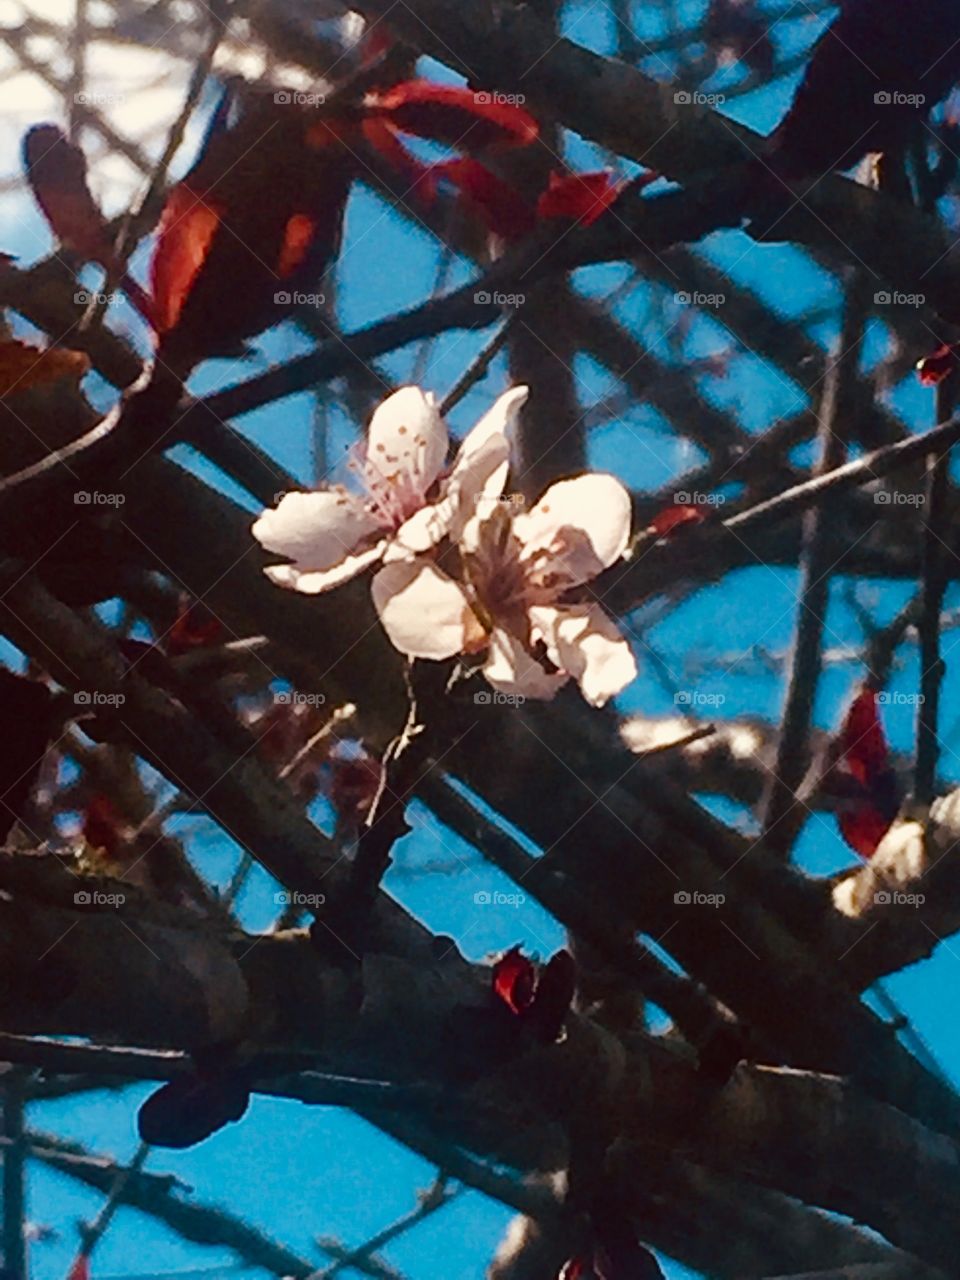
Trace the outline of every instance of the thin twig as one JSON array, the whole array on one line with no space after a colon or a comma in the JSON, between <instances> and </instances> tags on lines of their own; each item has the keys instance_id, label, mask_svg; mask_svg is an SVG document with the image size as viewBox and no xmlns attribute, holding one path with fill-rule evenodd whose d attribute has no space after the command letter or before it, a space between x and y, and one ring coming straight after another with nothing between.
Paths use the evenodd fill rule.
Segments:
<instances>
[{"instance_id":1,"label":"thin twig","mask_svg":"<svg viewBox=\"0 0 960 1280\"><path fill-rule=\"evenodd\" d=\"M472 362L447 394L441 405L441 413L446 417L469 392L478 383L486 376L493 361L506 344L518 313L514 311L505 321Z\"/></svg>"},{"instance_id":2,"label":"thin twig","mask_svg":"<svg viewBox=\"0 0 960 1280\"><path fill-rule=\"evenodd\" d=\"M337 1242L321 1238L317 1243L326 1252L339 1254L331 1265L315 1271L307 1280L332 1280L344 1270L367 1262L376 1251L414 1228L424 1220L454 1200L462 1191L462 1187L448 1188L446 1175L440 1172L432 1186L418 1197L419 1203L415 1208L373 1236L358 1248L341 1254L336 1247Z\"/></svg>"},{"instance_id":3,"label":"thin twig","mask_svg":"<svg viewBox=\"0 0 960 1280\"><path fill-rule=\"evenodd\" d=\"M809 766L808 744L821 666L821 650L829 599L830 577L837 540L833 522L819 503L806 510L803 522L798 616L782 724L775 763L764 806L763 827L766 848L777 857L787 857L806 810L795 797ZM827 376L819 418L820 454L814 475L818 477L834 471L847 457L844 430L849 414L849 399L857 377L867 316L867 303L862 273L853 274L840 337L840 351Z\"/></svg>"}]
</instances>

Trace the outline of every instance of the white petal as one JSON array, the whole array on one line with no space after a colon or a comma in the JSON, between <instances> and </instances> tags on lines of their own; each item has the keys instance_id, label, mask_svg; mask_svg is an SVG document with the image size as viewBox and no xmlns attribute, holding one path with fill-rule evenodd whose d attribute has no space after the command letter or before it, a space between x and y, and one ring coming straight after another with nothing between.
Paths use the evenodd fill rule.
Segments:
<instances>
[{"instance_id":1,"label":"white petal","mask_svg":"<svg viewBox=\"0 0 960 1280\"><path fill-rule=\"evenodd\" d=\"M497 628L491 634L489 655L483 669L483 674L491 685L504 694L537 700L550 700L569 678L566 672L547 673L528 651L520 639L505 630Z\"/></svg>"},{"instance_id":2,"label":"white petal","mask_svg":"<svg viewBox=\"0 0 960 1280\"><path fill-rule=\"evenodd\" d=\"M563 586L586 582L621 558L629 542L631 522L631 504L628 492L614 476L598 473L589 473L553 484L529 513L520 514L513 523L516 535L524 545L523 559L534 561L541 573L557 573L564 579Z\"/></svg>"},{"instance_id":3,"label":"white petal","mask_svg":"<svg viewBox=\"0 0 960 1280\"><path fill-rule=\"evenodd\" d=\"M425 393L415 386L405 386L387 398L374 412L367 433L366 462L385 478L403 472L413 479L416 492L424 494L437 478L445 462L449 441L447 429L432 393Z\"/></svg>"},{"instance_id":4,"label":"white petal","mask_svg":"<svg viewBox=\"0 0 960 1280\"><path fill-rule=\"evenodd\" d=\"M348 581L380 560L389 545L386 540L382 540L370 548L345 558L338 564L327 570L303 570L294 565L277 565L265 567L264 573L274 584L306 594L320 594Z\"/></svg>"},{"instance_id":5,"label":"white petal","mask_svg":"<svg viewBox=\"0 0 960 1280\"><path fill-rule=\"evenodd\" d=\"M424 506L406 521L396 533L388 558L409 558L412 554L425 553L434 547L450 532L451 522L451 505L445 499L437 503Z\"/></svg>"},{"instance_id":6,"label":"white petal","mask_svg":"<svg viewBox=\"0 0 960 1280\"><path fill-rule=\"evenodd\" d=\"M579 605L561 608L538 607L531 610L531 619L537 632L546 644L551 660L577 680L586 701L595 706L601 706L629 685L637 675L637 664L629 644L614 621L597 605Z\"/></svg>"},{"instance_id":7,"label":"white petal","mask_svg":"<svg viewBox=\"0 0 960 1280\"><path fill-rule=\"evenodd\" d=\"M297 568L307 571L325 571L339 564L382 529L380 523L357 497L343 490L327 490L318 492L286 494L276 508L265 510L252 527L253 535L266 550L280 554L293 561Z\"/></svg>"},{"instance_id":8,"label":"white petal","mask_svg":"<svg viewBox=\"0 0 960 1280\"><path fill-rule=\"evenodd\" d=\"M475 514L484 515L483 500L497 498L502 494L509 473L512 437L518 415L529 394L528 387L518 386L504 393L466 436L457 455L447 486L447 492L452 508L452 536L456 538L467 520Z\"/></svg>"},{"instance_id":9,"label":"white petal","mask_svg":"<svg viewBox=\"0 0 960 1280\"><path fill-rule=\"evenodd\" d=\"M506 484L513 436L521 410L530 395L530 387L513 387L497 399L472 430L467 433L457 454L447 488L452 495L462 494L464 499L483 496L498 498ZM464 520L473 514L467 509L463 515ZM461 507L467 506L465 500L461 500Z\"/></svg>"},{"instance_id":10,"label":"white petal","mask_svg":"<svg viewBox=\"0 0 960 1280\"><path fill-rule=\"evenodd\" d=\"M371 586L373 600L382 624L395 648L410 657L442 660L464 651L478 625L465 595L459 585L428 561L397 561L384 565L373 579Z\"/></svg>"}]
</instances>

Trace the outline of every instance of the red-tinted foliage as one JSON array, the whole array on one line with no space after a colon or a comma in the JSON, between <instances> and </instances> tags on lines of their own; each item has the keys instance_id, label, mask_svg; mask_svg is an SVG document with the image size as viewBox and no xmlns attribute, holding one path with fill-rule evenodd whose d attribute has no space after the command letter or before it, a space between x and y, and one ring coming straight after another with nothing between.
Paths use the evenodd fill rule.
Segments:
<instances>
[{"instance_id":1,"label":"red-tinted foliage","mask_svg":"<svg viewBox=\"0 0 960 1280\"><path fill-rule=\"evenodd\" d=\"M522 954L521 948L517 946L508 951L493 967L493 990L497 997L516 1015L523 1015L532 1006L536 982L536 972L532 961Z\"/></svg>"},{"instance_id":2,"label":"red-tinted foliage","mask_svg":"<svg viewBox=\"0 0 960 1280\"><path fill-rule=\"evenodd\" d=\"M850 706L836 742L837 756L832 783L843 785L845 790L844 804L838 813L838 825L845 840L858 855L866 859L871 857L894 820L899 807L896 780L892 767L890 751L878 713L876 691L868 686L857 695Z\"/></svg>"},{"instance_id":3,"label":"red-tinted foliage","mask_svg":"<svg viewBox=\"0 0 960 1280\"><path fill-rule=\"evenodd\" d=\"M685 504L677 504L658 513L647 527L647 531L660 537L671 537L682 527L702 524L706 518L700 508Z\"/></svg>"},{"instance_id":4,"label":"red-tinted foliage","mask_svg":"<svg viewBox=\"0 0 960 1280\"><path fill-rule=\"evenodd\" d=\"M540 196L537 203L537 216L542 219L565 219L586 227L591 225L616 201L622 186L609 171L566 174L560 174L555 171L550 174L548 187Z\"/></svg>"},{"instance_id":5,"label":"red-tinted foliage","mask_svg":"<svg viewBox=\"0 0 960 1280\"><path fill-rule=\"evenodd\" d=\"M460 158L434 165L433 171L436 176L449 182L459 190L462 203L481 220L489 232L507 241L520 239L531 232L536 224L536 212L514 187L473 158Z\"/></svg>"},{"instance_id":6,"label":"red-tinted foliage","mask_svg":"<svg viewBox=\"0 0 960 1280\"><path fill-rule=\"evenodd\" d=\"M492 988L494 994L520 1022L523 1026L544 1043L552 1043L558 1038L575 992L576 974L574 961L567 951L557 952L538 974L535 965L517 946L506 952L494 966Z\"/></svg>"},{"instance_id":7,"label":"red-tinted foliage","mask_svg":"<svg viewBox=\"0 0 960 1280\"><path fill-rule=\"evenodd\" d=\"M201 602L182 597L179 603L178 613L164 640L164 648L169 657L175 657L199 648L210 647L223 641L223 625Z\"/></svg>"},{"instance_id":8,"label":"red-tinted foliage","mask_svg":"<svg viewBox=\"0 0 960 1280\"><path fill-rule=\"evenodd\" d=\"M402 132L413 134L468 152L503 147L528 145L538 137L539 127L535 118L519 106L503 100L502 96L419 79L399 83L381 92L369 95L366 101L367 109Z\"/></svg>"},{"instance_id":9,"label":"red-tinted foliage","mask_svg":"<svg viewBox=\"0 0 960 1280\"><path fill-rule=\"evenodd\" d=\"M931 354L918 362L917 368L921 384L930 388L942 382L957 368L960 349L960 344L943 344Z\"/></svg>"},{"instance_id":10,"label":"red-tinted foliage","mask_svg":"<svg viewBox=\"0 0 960 1280\"><path fill-rule=\"evenodd\" d=\"M89 799L84 815L82 833L86 842L93 848L101 850L110 858L116 858L124 841L123 832L125 822L108 796L98 792Z\"/></svg>"},{"instance_id":11,"label":"red-tinted foliage","mask_svg":"<svg viewBox=\"0 0 960 1280\"><path fill-rule=\"evenodd\" d=\"M112 248L102 215L88 188L86 160L80 148L72 144L57 126L39 125L30 129L24 137L22 147L26 176L35 198L50 228L63 247L87 259L108 265L112 258Z\"/></svg>"}]
</instances>

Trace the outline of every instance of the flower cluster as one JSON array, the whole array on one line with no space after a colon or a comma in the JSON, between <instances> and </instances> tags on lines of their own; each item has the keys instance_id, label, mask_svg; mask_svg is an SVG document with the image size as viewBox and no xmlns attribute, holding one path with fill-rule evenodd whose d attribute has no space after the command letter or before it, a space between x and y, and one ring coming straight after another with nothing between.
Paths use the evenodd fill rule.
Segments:
<instances>
[{"instance_id":1,"label":"flower cluster","mask_svg":"<svg viewBox=\"0 0 960 1280\"><path fill-rule=\"evenodd\" d=\"M545 700L573 677L589 703L600 706L627 686L637 673L630 646L602 607L579 590L623 556L630 540L630 495L612 475L590 473L554 483L529 511L505 497L514 424L529 392L520 386L505 392L465 438L450 468L444 466L450 442L446 425L433 396L409 385L390 396L373 414L365 443L351 462L351 485L287 494L253 524L253 534L265 549L287 559L264 570L277 585L310 594L324 592L375 566L371 591L380 620L394 647L410 658L445 660L459 655L478 660L490 685L506 694Z\"/></svg>"}]
</instances>

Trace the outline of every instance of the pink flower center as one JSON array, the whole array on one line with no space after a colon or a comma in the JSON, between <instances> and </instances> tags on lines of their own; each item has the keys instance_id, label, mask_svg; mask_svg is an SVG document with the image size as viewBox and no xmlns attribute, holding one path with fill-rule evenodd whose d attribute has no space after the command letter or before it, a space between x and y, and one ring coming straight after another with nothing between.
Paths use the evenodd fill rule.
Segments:
<instances>
[{"instance_id":1,"label":"pink flower center","mask_svg":"<svg viewBox=\"0 0 960 1280\"><path fill-rule=\"evenodd\" d=\"M411 437L410 447L395 454L390 453L384 444L378 444L372 453L362 446L357 449L349 464L373 513L385 529L395 532L425 505L427 491L435 479L425 471L427 440L423 435ZM401 427L398 433L402 436L407 434L407 428Z\"/></svg>"}]
</instances>

